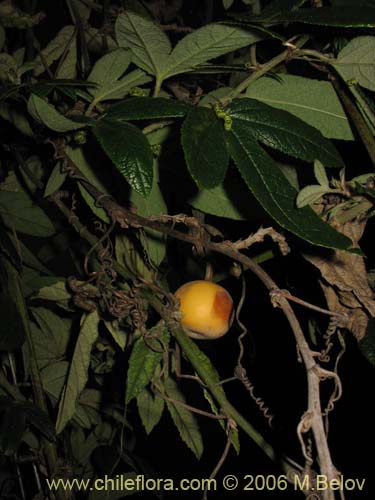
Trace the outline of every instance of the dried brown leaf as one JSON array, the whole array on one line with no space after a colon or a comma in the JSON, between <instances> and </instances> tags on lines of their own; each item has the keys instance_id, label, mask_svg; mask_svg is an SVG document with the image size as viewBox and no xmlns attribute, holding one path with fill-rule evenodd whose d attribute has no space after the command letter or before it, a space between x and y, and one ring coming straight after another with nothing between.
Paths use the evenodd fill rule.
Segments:
<instances>
[{"instance_id":1,"label":"dried brown leaf","mask_svg":"<svg viewBox=\"0 0 375 500\"><path fill-rule=\"evenodd\" d=\"M373 298L373 293L369 285L367 278L367 273L363 257L346 252L340 251L335 251L328 257L324 257L304 254L304 257L312 264L319 269L322 277L321 285L326 298L329 309L335 312L343 312L348 314L350 318L349 323L347 327L353 334L358 341L364 337L369 317L375 317L375 302ZM336 220L333 224L337 230L350 238L353 242L353 246L358 247L358 243L363 233L367 221L357 221L347 222L341 225Z\"/></svg>"}]
</instances>

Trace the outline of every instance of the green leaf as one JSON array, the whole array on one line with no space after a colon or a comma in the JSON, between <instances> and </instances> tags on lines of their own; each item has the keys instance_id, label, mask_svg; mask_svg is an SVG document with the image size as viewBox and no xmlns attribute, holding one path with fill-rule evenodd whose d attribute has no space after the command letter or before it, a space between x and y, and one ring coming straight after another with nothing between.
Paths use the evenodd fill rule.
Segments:
<instances>
[{"instance_id":1,"label":"green leaf","mask_svg":"<svg viewBox=\"0 0 375 500\"><path fill-rule=\"evenodd\" d=\"M130 50L119 48L107 54L98 60L88 78L88 81L98 84L96 88L89 89L89 92L95 97L94 101L96 105L98 102L110 99L116 99L123 98L134 86L138 86L151 81L150 77L146 75L143 71L138 69L131 72L121 78L130 64L132 55Z\"/></svg>"},{"instance_id":2,"label":"green leaf","mask_svg":"<svg viewBox=\"0 0 375 500\"><path fill-rule=\"evenodd\" d=\"M196 194L189 202L193 207L207 213L221 217L224 217L235 220L246 220L246 215L237 206L232 200L225 187L222 183L221 184L212 189L206 189L198 191ZM248 196L248 192L246 192L247 198Z\"/></svg>"},{"instance_id":3,"label":"green leaf","mask_svg":"<svg viewBox=\"0 0 375 500\"><path fill-rule=\"evenodd\" d=\"M350 249L352 241L336 231L330 226L324 222L308 206L297 210L295 202L297 192L287 180L274 162L249 134L248 127L241 122L234 119L231 132L227 132L227 141L230 153L249 188L262 206L278 224L305 240L313 244L329 248L342 249Z\"/></svg>"},{"instance_id":4,"label":"green leaf","mask_svg":"<svg viewBox=\"0 0 375 500\"><path fill-rule=\"evenodd\" d=\"M91 87L95 86L95 84L85 81L77 79L53 79L45 81L39 81L27 87L33 92L37 95L42 96L46 96L50 94L53 90L58 89L62 91L70 90L72 92L79 89L87 89ZM81 117L84 118L84 116Z\"/></svg>"},{"instance_id":5,"label":"green leaf","mask_svg":"<svg viewBox=\"0 0 375 500\"><path fill-rule=\"evenodd\" d=\"M324 166L319 160L315 160L314 165L314 174L316 179L320 185L326 188L329 188L329 180Z\"/></svg>"},{"instance_id":6,"label":"green leaf","mask_svg":"<svg viewBox=\"0 0 375 500\"><path fill-rule=\"evenodd\" d=\"M9 235L7 231L0 225L0 251L7 256L10 261L14 265L18 272L22 272L22 262L20 254L19 256L19 251L16 246L12 239Z\"/></svg>"},{"instance_id":7,"label":"green leaf","mask_svg":"<svg viewBox=\"0 0 375 500\"><path fill-rule=\"evenodd\" d=\"M270 3L262 10L261 17L263 19L271 19L275 16L279 15L280 13L287 12L291 12L306 3L306 0L275 0Z\"/></svg>"},{"instance_id":8,"label":"green leaf","mask_svg":"<svg viewBox=\"0 0 375 500\"><path fill-rule=\"evenodd\" d=\"M258 33L261 38L264 39L270 38L283 42L287 41L286 38L275 30L272 30L267 27L255 22L260 18L241 14L230 14L230 19L221 22L224 24L247 30L250 30L255 33Z\"/></svg>"},{"instance_id":9,"label":"green leaf","mask_svg":"<svg viewBox=\"0 0 375 500\"><path fill-rule=\"evenodd\" d=\"M152 19L152 9L151 9L147 6L138 0L124 0L123 4L127 10L137 14L143 17L148 19Z\"/></svg>"},{"instance_id":10,"label":"green leaf","mask_svg":"<svg viewBox=\"0 0 375 500\"><path fill-rule=\"evenodd\" d=\"M69 309L68 304L72 298L72 294L67 290L65 281L58 281L50 286L46 286L40 289L36 295L31 298L34 299L45 300L53 303L65 309Z\"/></svg>"},{"instance_id":11,"label":"green leaf","mask_svg":"<svg viewBox=\"0 0 375 500\"><path fill-rule=\"evenodd\" d=\"M4 52L0 52L0 83L12 83L16 80L17 76L17 71L18 69L16 60L9 54Z\"/></svg>"},{"instance_id":12,"label":"green leaf","mask_svg":"<svg viewBox=\"0 0 375 500\"><path fill-rule=\"evenodd\" d=\"M108 50L112 50L117 49L118 45L114 39L113 35L109 34L104 34L102 27L94 28L91 23L86 25L84 30L85 40L89 49L90 53L103 54L103 49L108 48Z\"/></svg>"},{"instance_id":13,"label":"green leaf","mask_svg":"<svg viewBox=\"0 0 375 500\"><path fill-rule=\"evenodd\" d=\"M245 64L219 64L207 63L198 66L189 73L194 74L218 74L218 73L222 74L226 73L230 74L234 72L243 72L248 73L248 69ZM221 86L220 89L223 89Z\"/></svg>"},{"instance_id":14,"label":"green leaf","mask_svg":"<svg viewBox=\"0 0 375 500\"><path fill-rule=\"evenodd\" d=\"M0 102L0 117L7 121L11 123L23 134L29 137L35 136L32 130L28 119L22 109L18 108L17 104L14 102L9 103L5 102Z\"/></svg>"},{"instance_id":15,"label":"green leaf","mask_svg":"<svg viewBox=\"0 0 375 500\"><path fill-rule=\"evenodd\" d=\"M42 368L54 361L64 358L66 354L68 343L70 339L71 324L71 320L66 318L61 317L54 312L46 308L41 307L31 308L33 315L39 327L39 329L33 322L31 325L31 334L35 350L38 365Z\"/></svg>"},{"instance_id":16,"label":"green leaf","mask_svg":"<svg viewBox=\"0 0 375 500\"><path fill-rule=\"evenodd\" d=\"M159 215L168 213L168 210L159 186L158 177L158 164L156 158L154 161L154 181L149 197L145 198L138 194L136 191L132 190L130 194L130 201L137 209L137 214L144 217L158 216ZM165 257L166 251L166 236L156 231L144 227L144 238L140 234L140 239L145 251L152 262L157 268Z\"/></svg>"},{"instance_id":17,"label":"green leaf","mask_svg":"<svg viewBox=\"0 0 375 500\"><path fill-rule=\"evenodd\" d=\"M40 432L45 437L51 441L55 441L55 434L53 426L47 414L33 404L27 401L13 401L1 396L0 399L0 413L3 413L1 420L0 433L0 447L5 454L11 454L17 451L21 443L26 427L26 422Z\"/></svg>"},{"instance_id":18,"label":"green leaf","mask_svg":"<svg viewBox=\"0 0 375 500\"><path fill-rule=\"evenodd\" d=\"M298 194L296 200L296 207L301 208L314 203L320 199L323 195L329 192L329 188L318 185L308 185L301 190Z\"/></svg>"},{"instance_id":19,"label":"green leaf","mask_svg":"<svg viewBox=\"0 0 375 500\"><path fill-rule=\"evenodd\" d=\"M174 75L190 71L205 62L254 43L262 39L259 35L235 26L229 26L214 23L206 25L187 35L180 41L176 45L168 59L167 67L163 73L163 80Z\"/></svg>"},{"instance_id":20,"label":"green leaf","mask_svg":"<svg viewBox=\"0 0 375 500\"><path fill-rule=\"evenodd\" d=\"M24 326L17 307L15 303L11 297L2 291L0 298L0 351L4 351L9 352L14 351L20 348L24 342L25 339Z\"/></svg>"},{"instance_id":21,"label":"green leaf","mask_svg":"<svg viewBox=\"0 0 375 500\"><path fill-rule=\"evenodd\" d=\"M177 118L184 117L192 107L189 105L174 99L147 97L131 97L122 102L114 105L106 111L106 118L123 122L134 120L156 119L171 118Z\"/></svg>"},{"instance_id":22,"label":"green leaf","mask_svg":"<svg viewBox=\"0 0 375 500\"><path fill-rule=\"evenodd\" d=\"M74 20L79 16L81 20L86 22L89 20L92 8L92 4L88 4L83 0L73 0L74 5L75 9L74 8L73 16Z\"/></svg>"},{"instance_id":23,"label":"green leaf","mask_svg":"<svg viewBox=\"0 0 375 500\"><path fill-rule=\"evenodd\" d=\"M183 395L180 391L175 381L169 377L164 381L164 389L166 394L169 399L166 401L168 409L174 423L177 428L181 438L185 443L193 452L199 460L203 452L203 443L201 434L194 414L186 408L178 404L178 402L187 403Z\"/></svg>"},{"instance_id":24,"label":"green leaf","mask_svg":"<svg viewBox=\"0 0 375 500\"><path fill-rule=\"evenodd\" d=\"M165 67L167 58L171 51L171 45L167 36L154 22L132 12L126 12L118 16L116 21L115 28L116 38L120 47L124 47L131 50L133 57L133 62L148 73L157 77L161 74Z\"/></svg>"},{"instance_id":25,"label":"green leaf","mask_svg":"<svg viewBox=\"0 0 375 500\"><path fill-rule=\"evenodd\" d=\"M54 39L49 42L48 45L41 50L39 55L34 59L33 75L38 76L46 71L46 66L49 67L62 56L67 47L72 41L75 36L75 31L76 29L74 25L66 25L58 32Z\"/></svg>"},{"instance_id":26,"label":"green leaf","mask_svg":"<svg viewBox=\"0 0 375 500\"><path fill-rule=\"evenodd\" d=\"M127 333L124 328L121 327L118 320L114 320L112 321L104 321L104 323L107 329L114 340L123 352L124 348L125 349L127 341Z\"/></svg>"},{"instance_id":27,"label":"green leaf","mask_svg":"<svg viewBox=\"0 0 375 500\"><path fill-rule=\"evenodd\" d=\"M90 147L78 147L66 146L66 153L73 162L79 169L89 182L92 184L104 194L108 193L107 188L100 178L104 178L103 172L100 172L96 159ZM93 214L107 224L109 223L109 218L106 211L102 208L97 206L95 198L87 190L83 185L79 184L78 188L83 198L89 207ZM100 173L103 175L100 177Z\"/></svg>"},{"instance_id":28,"label":"green leaf","mask_svg":"<svg viewBox=\"0 0 375 500\"><path fill-rule=\"evenodd\" d=\"M298 76L284 74L286 75L278 75L278 79L273 79L268 77L264 77L254 82L247 88L246 93L247 97L252 98L288 112L321 131L322 135L328 138L344 140L353 140L354 138L347 117L339 99L330 82L326 81L320 81Z\"/></svg>"},{"instance_id":29,"label":"green leaf","mask_svg":"<svg viewBox=\"0 0 375 500\"><path fill-rule=\"evenodd\" d=\"M153 395L149 389L145 388L138 394L137 399L137 405L140 417L147 434L150 434L153 429L159 422L161 418L164 408L164 400L157 394Z\"/></svg>"},{"instance_id":30,"label":"green leaf","mask_svg":"<svg viewBox=\"0 0 375 500\"><path fill-rule=\"evenodd\" d=\"M88 181L104 194L108 194L108 190L100 179L99 175L100 173L98 165L95 156L91 153L89 144L83 147L78 147L66 146L66 153L79 169ZM92 195L83 185L79 184L78 186L81 194L84 200L94 214L97 217L106 223L110 222L106 212L103 208L97 206L96 201Z\"/></svg>"},{"instance_id":31,"label":"green leaf","mask_svg":"<svg viewBox=\"0 0 375 500\"><path fill-rule=\"evenodd\" d=\"M203 388L203 393L205 398L208 402L212 411L215 415L219 416L220 412L213 399L211 395L206 388ZM239 438L238 427L232 430L231 442L238 456L240 452L240 443ZM220 425L228 437L228 430L227 432L226 422L224 422L224 419L217 419Z\"/></svg>"},{"instance_id":32,"label":"green leaf","mask_svg":"<svg viewBox=\"0 0 375 500\"><path fill-rule=\"evenodd\" d=\"M332 64L342 77L346 81L354 80L364 87L375 92L375 36L361 36L353 39L341 50L336 60ZM374 10L374 20L375 18L375 8Z\"/></svg>"},{"instance_id":33,"label":"green leaf","mask_svg":"<svg viewBox=\"0 0 375 500\"><path fill-rule=\"evenodd\" d=\"M102 120L97 123L93 129L95 135L103 149L119 171L126 179L132 188L146 198L151 193L153 178L153 155L149 144L146 138L139 129L130 124L111 121Z\"/></svg>"},{"instance_id":34,"label":"green leaf","mask_svg":"<svg viewBox=\"0 0 375 500\"><path fill-rule=\"evenodd\" d=\"M213 188L221 183L225 175L228 166L229 156L225 143L223 125L211 109L200 107L195 107L188 115L183 124L181 131L181 139L186 161L190 174L194 180L201 189L207 188L208 189Z\"/></svg>"},{"instance_id":35,"label":"green leaf","mask_svg":"<svg viewBox=\"0 0 375 500\"><path fill-rule=\"evenodd\" d=\"M151 281L155 275L155 271L152 267L152 263L149 262L145 253L145 249L142 244L139 237L135 235L125 234L117 234L115 242L115 250L117 261L127 270L129 274L135 277L137 276L147 281Z\"/></svg>"},{"instance_id":36,"label":"green leaf","mask_svg":"<svg viewBox=\"0 0 375 500\"><path fill-rule=\"evenodd\" d=\"M5 84L1 86L0 87L0 102L1 102L16 96L25 85L24 84L20 85L14 84Z\"/></svg>"},{"instance_id":37,"label":"green leaf","mask_svg":"<svg viewBox=\"0 0 375 500\"><path fill-rule=\"evenodd\" d=\"M280 163L277 163L280 169L290 184L298 191L300 190L300 185L298 177L297 167L293 165L284 164Z\"/></svg>"},{"instance_id":38,"label":"green leaf","mask_svg":"<svg viewBox=\"0 0 375 500\"><path fill-rule=\"evenodd\" d=\"M55 74L56 78L61 79L72 80L76 79L77 75L77 63L78 59L77 42L77 36L74 36L73 40L69 46L67 52L64 52L64 56L60 60ZM71 94L73 100L79 91L78 89L72 89ZM68 96L70 92L67 92L67 88L63 89Z\"/></svg>"},{"instance_id":39,"label":"green leaf","mask_svg":"<svg viewBox=\"0 0 375 500\"><path fill-rule=\"evenodd\" d=\"M234 1L235 0L222 0L224 9L227 10L231 7Z\"/></svg>"},{"instance_id":40,"label":"green leaf","mask_svg":"<svg viewBox=\"0 0 375 500\"><path fill-rule=\"evenodd\" d=\"M22 288L25 298L31 299L33 298L33 294L38 292L41 288L53 285L58 281L59 281L59 277L55 276L40 276L38 272L30 268L24 268L23 275L24 275L24 279L22 283ZM73 311L72 307L65 307L65 309L69 311ZM64 308L63 306L60 307Z\"/></svg>"},{"instance_id":41,"label":"green leaf","mask_svg":"<svg viewBox=\"0 0 375 500\"><path fill-rule=\"evenodd\" d=\"M125 401L127 403L137 396L152 379L155 373L157 367L161 361L163 355L165 343L169 342L169 333L158 325L157 325L148 332L146 341L143 335L136 341L129 359L129 365L127 375L126 392ZM154 337L159 336L161 340Z\"/></svg>"},{"instance_id":42,"label":"green leaf","mask_svg":"<svg viewBox=\"0 0 375 500\"><path fill-rule=\"evenodd\" d=\"M204 369L207 379L210 385L217 385L220 392L225 396L224 390L220 384L220 377L215 367L208 356L199 348L196 342L186 335L184 340L184 344L188 347L189 351L194 358L198 361L200 366Z\"/></svg>"},{"instance_id":43,"label":"green leaf","mask_svg":"<svg viewBox=\"0 0 375 500\"><path fill-rule=\"evenodd\" d=\"M43 388L49 397L51 401L51 403L55 406L57 402L60 398L65 383L69 368L69 362L64 360L60 361L56 361L44 367L41 371L41 376Z\"/></svg>"},{"instance_id":44,"label":"green leaf","mask_svg":"<svg viewBox=\"0 0 375 500\"><path fill-rule=\"evenodd\" d=\"M213 106L216 104L220 104L220 99L222 98L226 98L227 96L233 89L232 87L220 87L216 89L207 93L207 94L203 96L201 100L199 101L198 106L202 106L209 107Z\"/></svg>"},{"instance_id":45,"label":"green leaf","mask_svg":"<svg viewBox=\"0 0 375 500\"><path fill-rule=\"evenodd\" d=\"M85 387L88 379L88 371L90 360L91 349L98 337L98 330L99 318L97 310L85 316L82 322L77 342L75 346L73 355L70 366L68 377L60 402L56 426L56 433L61 433L76 411L76 406L78 398Z\"/></svg>"},{"instance_id":46,"label":"green leaf","mask_svg":"<svg viewBox=\"0 0 375 500\"><path fill-rule=\"evenodd\" d=\"M78 401L77 410L74 416L74 419L80 418L85 415L90 423L89 428L94 425L98 425L101 421L99 412L103 407L103 394L102 390L86 388L81 394Z\"/></svg>"},{"instance_id":47,"label":"green leaf","mask_svg":"<svg viewBox=\"0 0 375 500\"><path fill-rule=\"evenodd\" d=\"M78 121L74 121L64 116L57 111L54 106L53 106L36 94L31 94L28 101L28 110L35 120L43 124L49 128L57 132L66 132L79 129L87 125L85 122L81 123Z\"/></svg>"},{"instance_id":48,"label":"green leaf","mask_svg":"<svg viewBox=\"0 0 375 500\"><path fill-rule=\"evenodd\" d=\"M88 466L92 463L90 458L94 450L103 443L109 443L113 434L113 429L111 425L107 423L101 423L94 428L87 436L83 429L79 427L72 428L70 435L71 450L74 458L77 463L84 466Z\"/></svg>"},{"instance_id":49,"label":"green leaf","mask_svg":"<svg viewBox=\"0 0 375 500\"><path fill-rule=\"evenodd\" d=\"M19 239L19 244L21 251L22 260L23 264L41 273L41 274L50 275L51 273L38 259L32 251L20 240Z\"/></svg>"},{"instance_id":50,"label":"green leaf","mask_svg":"<svg viewBox=\"0 0 375 500\"><path fill-rule=\"evenodd\" d=\"M131 61L131 52L122 48L119 48L106 54L96 62L87 79L89 81L97 84L97 88L90 88L89 91L92 95L96 96L100 92L100 88L111 82L118 80L126 71Z\"/></svg>"},{"instance_id":51,"label":"green leaf","mask_svg":"<svg viewBox=\"0 0 375 500\"><path fill-rule=\"evenodd\" d=\"M0 191L0 214L8 227L22 233L34 236L43 237L52 236L55 232L53 224L41 208L34 204L31 198L24 192L20 192Z\"/></svg>"},{"instance_id":52,"label":"green leaf","mask_svg":"<svg viewBox=\"0 0 375 500\"><path fill-rule=\"evenodd\" d=\"M48 197L49 196L55 192L60 189L66 178L67 174L61 172L61 166L60 162L58 162L53 169L51 174L46 185L44 193L44 197Z\"/></svg>"},{"instance_id":53,"label":"green leaf","mask_svg":"<svg viewBox=\"0 0 375 500\"><path fill-rule=\"evenodd\" d=\"M331 167L343 167L343 163L339 154L330 141L324 138L320 132L296 117L285 111L279 110L253 99L244 98L235 100L225 109L234 121L242 123L242 130L246 129L248 134L270 148L278 150L284 153L306 161L312 162L318 158L324 165Z\"/></svg>"},{"instance_id":54,"label":"green leaf","mask_svg":"<svg viewBox=\"0 0 375 500\"><path fill-rule=\"evenodd\" d=\"M370 28L375 26L375 8L371 7L358 8L357 6L348 6L344 8L323 6L319 8L303 8L295 11L285 12L273 15L269 20L276 24L287 23L297 23L324 26L355 28L366 27ZM262 15L257 18L251 19L254 22L263 22L267 19Z\"/></svg>"},{"instance_id":55,"label":"green leaf","mask_svg":"<svg viewBox=\"0 0 375 500\"><path fill-rule=\"evenodd\" d=\"M108 82L96 92L94 102L96 104L101 101L110 100L120 99L125 97L130 91L134 87L140 86L151 81L151 78L143 71L139 69L130 72L120 79L112 82L110 81Z\"/></svg>"},{"instance_id":56,"label":"green leaf","mask_svg":"<svg viewBox=\"0 0 375 500\"><path fill-rule=\"evenodd\" d=\"M29 424L36 429L45 437L50 441L54 441L56 436L54 427L48 415L43 411L39 408L33 404L28 402L21 402L16 404L18 404L26 414L26 418Z\"/></svg>"}]
</instances>

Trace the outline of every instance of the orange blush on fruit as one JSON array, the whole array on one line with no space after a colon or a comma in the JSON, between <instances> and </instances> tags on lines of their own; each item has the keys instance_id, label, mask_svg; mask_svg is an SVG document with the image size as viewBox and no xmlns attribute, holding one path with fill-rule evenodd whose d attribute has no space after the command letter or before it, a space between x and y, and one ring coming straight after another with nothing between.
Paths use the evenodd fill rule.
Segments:
<instances>
[{"instance_id":1,"label":"orange blush on fruit","mask_svg":"<svg viewBox=\"0 0 375 500\"><path fill-rule=\"evenodd\" d=\"M221 337L226 334L231 325L233 313L233 301L230 295L225 288L213 282L202 280L196 280L183 285L175 292L175 296L180 300L181 323L188 336L198 339L216 339Z\"/></svg>"}]
</instances>

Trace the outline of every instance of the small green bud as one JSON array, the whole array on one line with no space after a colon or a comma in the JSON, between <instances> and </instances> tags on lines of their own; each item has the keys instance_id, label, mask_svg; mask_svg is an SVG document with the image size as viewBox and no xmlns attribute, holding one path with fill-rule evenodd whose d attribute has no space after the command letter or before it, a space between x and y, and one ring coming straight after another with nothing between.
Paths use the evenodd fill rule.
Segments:
<instances>
[{"instance_id":1,"label":"small green bud","mask_svg":"<svg viewBox=\"0 0 375 500\"><path fill-rule=\"evenodd\" d=\"M226 113L222 108L222 107L219 103L215 103L214 105L214 109L216 116L220 119L224 119L226 115Z\"/></svg>"},{"instance_id":2,"label":"small green bud","mask_svg":"<svg viewBox=\"0 0 375 500\"><path fill-rule=\"evenodd\" d=\"M147 96L147 90L143 89L140 87L134 87L130 90L129 95L131 96L138 97L142 97Z\"/></svg>"},{"instance_id":3,"label":"small green bud","mask_svg":"<svg viewBox=\"0 0 375 500\"><path fill-rule=\"evenodd\" d=\"M224 117L224 127L225 131L230 131L232 127L232 119L229 115L226 115L225 119Z\"/></svg>"},{"instance_id":4,"label":"small green bud","mask_svg":"<svg viewBox=\"0 0 375 500\"><path fill-rule=\"evenodd\" d=\"M87 140L87 134L85 130L80 130L76 132L75 132L73 136L73 140L79 145L85 144Z\"/></svg>"},{"instance_id":5,"label":"small green bud","mask_svg":"<svg viewBox=\"0 0 375 500\"><path fill-rule=\"evenodd\" d=\"M347 82L348 86L351 86L358 85L358 81L357 80L353 78L353 79L348 80Z\"/></svg>"},{"instance_id":6,"label":"small green bud","mask_svg":"<svg viewBox=\"0 0 375 500\"><path fill-rule=\"evenodd\" d=\"M152 146L151 144L151 149L155 157L158 157L160 155L161 151L161 145L159 144L153 144Z\"/></svg>"}]
</instances>

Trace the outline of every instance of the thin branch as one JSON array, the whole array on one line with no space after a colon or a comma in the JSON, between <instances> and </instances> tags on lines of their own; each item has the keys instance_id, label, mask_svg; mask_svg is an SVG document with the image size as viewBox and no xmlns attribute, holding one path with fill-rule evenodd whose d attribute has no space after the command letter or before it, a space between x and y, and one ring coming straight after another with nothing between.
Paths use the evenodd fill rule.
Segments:
<instances>
[{"instance_id":1,"label":"thin branch","mask_svg":"<svg viewBox=\"0 0 375 500\"><path fill-rule=\"evenodd\" d=\"M367 151L373 165L375 168L375 139L371 130L357 107L348 94L342 83L337 78L333 77L331 79L333 86L341 101L345 110L349 116L361 139Z\"/></svg>"},{"instance_id":2,"label":"thin branch","mask_svg":"<svg viewBox=\"0 0 375 500\"><path fill-rule=\"evenodd\" d=\"M77 27L75 27L70 38L67 43L61 56L59 60L59 62L55 72L55 79L59 73L64 62L75 39L77 34ZM50 77L53 78L53 77L54 76Z\"/></svg>"},{"instance_id":3,"label":"thin branch","mask_svg":"<svg viewBox=\"0 0 375 500\"><path fill-rule=\"evenodd\" d=\"M227 425L227 438L225 446L222 454L218 462L210 475L209 480L214 479L227 458L232 442L232 438L233 432L236 428L236 423L229 419ZM207 482L203 498L202 500L207 500L208 486L210 482Z\"/></svg>"},{"instance_id":4,"label":"thin branch","mask_svg":"<svg viewBox=\"0 0 375 500\"><path fill-rule=\"evenodd\" d=\"M79 181L101 205L107 212L111 219L116 221L122 228L135 227L147 227L196 246L202 246L206 251L211 251L222 254L240 263L253 272L268 290L274 292L279 289L273 279L253 260L225 242L220 243L211 241L209 235L195 230L194 234L182 232L159 222L138 215L117 204L113 198L104 195L83 176L74 163L67 157L61 144L55 143L57 154L64 158L67 166L68 174ZM307 373L308 395L308 404L307 413L311 416L309 424L313 434L318 455L321 473L329 480L337 478L339 475L332 461L323 422L320 394L320 383L322 371L317 364L304 336L302 329L297 318L286 297L280 294L277 305L281 308L289 323L292 330ZM213 395L221 405L225 414L234 419L247 433L267 454L272 460L276 459L275 452L257 431L237 411L226 399L221 388L216 385L203 367L190 346L190 341L176 319L171 318L170 309L166 309L152 293L147 296L150 303L167 323L171 331L200 377L209 387ZM334 493L329 489L323 492L323 500L330 500L334 499ZM289 467L287 463L283 467Z\"/></svg>"},{"instance_id":5,"label":"thin branch","mask_svg":"<svg viewBox=\"0 0 375 500\"><path fill-rule=\"evenodd\" d=\"M349 315L343 312L336 312L325 309L317 306L298 298L293 295L287 290L282 289L278 289L270 292L271 300L277 302L277 298L281 296L285 297L287 299L305 307L320 313L336 318L341 321L343 325L349 321ZM337 320L336 323L337 326Z\"/></svg>"},{"instance_id":6,"label":"thin branch","mask_svg":"<svg viewBox=\"0 0 375 500\"><path fill-rule=\"evenodd\" d=\"M182 401L171 398L162 393L163 392L158 391L158 394L166 401L170 402L175 405L180 406L192 412L200 415L205 417L217 420L224 420L226 419L225 415L217 415L205 411L187 404Z\"/></svg>"},{"instance_id":7,"label":"thin branch","mask_svg":"<svg viewBox=\"0 0 375 500\"><path fill-rule=\"evenodd\" d=\"M297 51L308 41L310 37L304 34L294 45L289 44L288 46L285 42L288 48L280 54L269 61L259 66L257 70L255 71L247 78L242 82L225 97L221 99L221 102L224 106L226 104L243 92L252 83L257 80L261 77L287 60L293 57L293 50Z\"/></svg>"},{"instance_id":8,"label":"thin branch","mask_svg":"<svg viewBox=\"0 0 375 500\"><path fill-rule=\"evenodd\" d=\"M230 244L238 250L247 249L254 244L257 243L263 242L266 236L269 236L274 242L278 244L280 251L282 255L286 255L290 252L290 248L286 240L286 238L271 227L267 228L261 228L255 233L243 240L240 240Z\"/></svg>"},{"instance_id":9,"label":"thin branch","mask_svg":"<svg viewBox=\"0 0 375 500\"><path fill-rule=\"evenodd\" d=\"M72 19L76 27L78 35L78 40L77 48L79 48L81 52L82 57L78 60L81 77L85 77L89 73L91 65L90 58L85 36L85 28L84 23L76 6L75 3L70 0L66 0L69 9L71 14Z\"/></svg>"}]
</instances>

